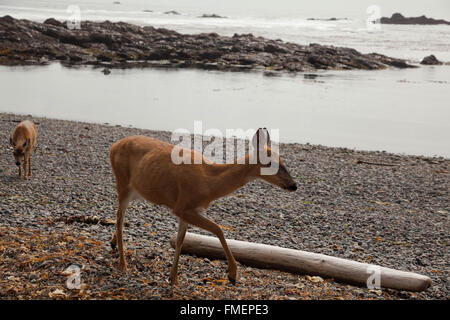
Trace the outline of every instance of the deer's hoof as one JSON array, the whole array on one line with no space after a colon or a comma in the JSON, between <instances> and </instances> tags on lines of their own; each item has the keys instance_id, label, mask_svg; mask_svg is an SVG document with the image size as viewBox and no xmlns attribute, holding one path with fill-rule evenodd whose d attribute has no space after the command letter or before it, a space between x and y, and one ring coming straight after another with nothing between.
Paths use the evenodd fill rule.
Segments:
<instances>
[{"instance_id":1,"label":"deer's hoof","mask_svg":"<svg viewBox=\"0 0 450 320\"><path fill-rule=\"evenodd\" d=\"M119 270L125 273L127 272L127 267L126 263L122 264L121 262L119 265Z\"/></svg>"},{"instance_id":2,"label":"deer's hoof","mask_svg":"<svg viewBox=\"0 0 450 320\"><path fill-rule=\"evenodd\" d=\"M177 286L179 284L178 277L170 277L170 284L173 286Z\"/></svg>"},{"instance_id":3,"label":"deer's hoof","mask_svg":"<svg viewBox=\"0 0 450 320\"><path fill-rule=\"evenodd\" d=\"M236 277L232 277L231 275L228 275L228 278L231 284L232 283L234 285L236 285Z\"/></svg>"}]
</instances>

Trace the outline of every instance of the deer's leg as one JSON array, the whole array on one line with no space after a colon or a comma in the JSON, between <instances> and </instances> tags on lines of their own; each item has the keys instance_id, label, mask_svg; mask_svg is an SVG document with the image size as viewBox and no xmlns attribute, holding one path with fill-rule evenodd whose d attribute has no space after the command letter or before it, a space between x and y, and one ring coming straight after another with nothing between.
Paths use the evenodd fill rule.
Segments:
<instances>
[{"instance_id":1,"label":"deer's leg","mask_svg":"<svg viewBox=\"0 0 450 320\"><path fill-rule=\"evenodd\" d=\"M124 195L119 195L119 204L117 212L116 229L115 233L111 242L111 246L114 248L117 243L119 255L119 269L122 271L126 271L127 267L126 266L126 261L124 253L123 238L123 227L126 210L130 201L129 195L128 194Z\"/></svg>"},{"instance_id":2,"label":"deer's leg","mask_svg":"<svg viewBox=\"0 0 450 320\"><path fill-rule=\"evenodd\" d=\"M20 178L22 174L22 170L20 165L18 166L19 172L19 176Z\"/></svg>"},{"instance_id":3,"label":"deer's leg","mask_svg":"<svg viewBox=\"0 0 450 320\"><path fill-rule=\"evenodd\" d=\"M124 219L125 212L131 199L127 193L126 192L124 196L119 195L119 207L117 211L117 214L116 229L114 232L112 239L110 243L112 249L116 249L117 243L117 228L119 220L119 210L123 211L123 213L120 217Z\"/></svg>"},{"instance_id":4,"label":"deer's leg","mask_svg":"<svg viewBox=\"0 0 450 320\"><path fill-rule=\"evenodd\" d=\"M225 252L228 263L228 277L231 283L235 284L237 277L237 264L234 258L232 253L227 244L222 231L220 227L213 221L208 219L200 214L196 211L189 211L184 214L183 218L187 223L203 229L208 231L212 233L218 237L220 241Z\"/></svg>"},{"instance_id":5,"label":"deer's leg","mask_svg":"<svg viewBox=\"0 0 450 320\"><path fill-rule=\"evenodd\" d=\"M112 238L112 239L110 243L112 249L116 249L117 243L117 237L116 232L115 230Z\"/></svg>"},{"instance_id":6,"label":"deer's leg","mask_svg":"<svg viewBox=\"0 0 450 320\"><path fill-rule=\"evenodd\" d=\"M187 223L180 218L179 221L179 227L176 241L175 252L170 274L170 280L171 284L175 285L178 284L177 273L179 258L181 251L182 246L185 236L187 227Z\"/></svg>"},{"instance_id":7,"label":"deer's leg","mask_svg":"<svg viewBox=\"0 0 450 320\"><path fill-rule=\"evenodd\" d=\"M23 167L24 173L24 178L27 179L28 179L27 164L28 157L26 154L24 157Z\"/></svg>"},{"instance_id":8,"label":"deer's leg","mask_svg":"<svg viewBox=\"0 0 450 320\"><path fill-rule=\"evenodd\" d=\"M31 176L32 176L31 163L31 151L28 155L28 175Z\"/></svg>"}]
</instances>

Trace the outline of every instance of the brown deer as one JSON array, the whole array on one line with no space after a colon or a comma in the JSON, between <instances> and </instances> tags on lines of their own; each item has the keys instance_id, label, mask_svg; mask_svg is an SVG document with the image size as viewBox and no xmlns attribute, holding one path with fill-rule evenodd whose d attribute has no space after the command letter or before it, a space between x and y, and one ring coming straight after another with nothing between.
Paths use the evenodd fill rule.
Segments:
<instances>
[{"instance_id":1,"label":"brown deer","mask_svg":"<svg viewBox=\"0 0 450 320\"><path fill-rule=\"evenodd\" d=\"M177 284L177 268L182 245L188 225L196 226L212 233L219 238L226 255L228 263L228 277L231 283L235 283L237 275L237 264L228 246L221 229L217 224L202 215L212 201L229 194L243 186L251 180L259 178L286 190L294 191L298 188L280 158L268 145L270 139L266 129L258 129L253 138L253 154L249 153L245 155L245 159L239 159L233 163L227 164L206 163L201 153L202 164L174 164L171 157L174 145L152 138L141 136L133 136L125 138L113 144L110 150L110 160L115 177L118 197L118 204L116 229L111 242L113 250L118 245L119 257L119 269L126 272L126 264L122 236L125 212L131 200L144 199L155 204L167 206L179 219L179 227L176 242L175 254L170 274L170 280L172 284ZM278 166L278 171L272 175L261 175L261 168L270 166L270 164L262 164L258 156L262 148ZM196 151L184 149L194 159ZM256 154L257 161L249 161Z\"/></svg>"},{"instance_id":2,"label":"brown deer","mask_svg":"<svg viewBox=\"0 0 450 320\"><path fill-rule=\"evenodd\" d=\"M10 139L10 143L14 150L13 153L16 163L19 169L19 178L21 175L21 161L23 161L24 177L26 179L32 175L31 164L31 154L36 144L38 133L37 128L33 122L29 120L24 120L17 125L14 130ZM28 172L26 171L28 166Z\"/></svg>"}]
</instances>

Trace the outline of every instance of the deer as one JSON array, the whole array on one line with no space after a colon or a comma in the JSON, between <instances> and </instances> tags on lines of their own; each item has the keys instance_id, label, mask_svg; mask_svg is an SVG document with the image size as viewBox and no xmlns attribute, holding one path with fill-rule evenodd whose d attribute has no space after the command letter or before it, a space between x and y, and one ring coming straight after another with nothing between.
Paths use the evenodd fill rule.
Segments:
<instances>
[{"instance_id":1,"label":"deer","mask_svg":"<svg viewBox=\"0 0 450 320\"><path fill-rule=\"evenodd\" d=\"M21 165L21 161L23 161L24 178L28 180L28 177L32 175L31 162L31 155L34 148L36 144L38 133L37 128L33 122L29 120L24 120L17 125L13 131L12 135L10 138L10 144L13 148L13 153L15 160L16 165L18 166L19 172L19 178L22 174Z\"/></svg>"},{"instance_id":2,"label":"deer","mask_svg":"<svg viewBox=\"0 0 450 320\"><path fill-rule=\"evenodd\" d=\"M288 191L297 191L297 185L289 173L279 155L268 146L270 139L267 129L260 128L255 133L252 140L253 151L248 152L244 157L227 164L215 163L211 161L203 161L199 164L174 164L170 157L175 145L157 139L144 136L130 136L116 142L110 147L110 159L113 173L115 177L118 202L116 228L111 241L111 246L114 251L117 245L119 256L119 270L126 272L127 266L124 254L123 235L123 228L126 209L132 200L143 199L157 205L167 206L179 220L176 241L175 252L169 278L171 285L178 285L178 268L179 258L187 227L190 225L210 232L218 238L225 252L228 265L228 280L235 285L237 278L237 264L229 248L219 225L201 214L209 207L212 201L230 194L255 179L260 179ZM259 156L262 149L271 156L271 161L275 161L278 168L276 174L268 175L261 175L261 169L272 164L263 164ZM192 160L198 151L184 148L183 152L189 152ZM252 156L256 156L256 161L250 161ZM201 153L201 159L206 160Z\"/></svg>"}]
</instances>

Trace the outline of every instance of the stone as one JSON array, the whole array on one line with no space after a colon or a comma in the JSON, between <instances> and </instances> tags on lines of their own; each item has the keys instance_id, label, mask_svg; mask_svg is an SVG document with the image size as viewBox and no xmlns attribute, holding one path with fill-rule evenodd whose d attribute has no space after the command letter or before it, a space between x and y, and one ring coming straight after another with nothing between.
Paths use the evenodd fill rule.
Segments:
<instances>
[{"instance_id":1,"label":"stone","mask_svg":"<svg viewBox=\"0 0 450 320\"><path fill-rule=\"evenodd\" d=\"M421 62L421 64L426 65L442 65L443 63L437 59L434 55L432 55L425 57Z\"/></svg>"}]
</instances>

